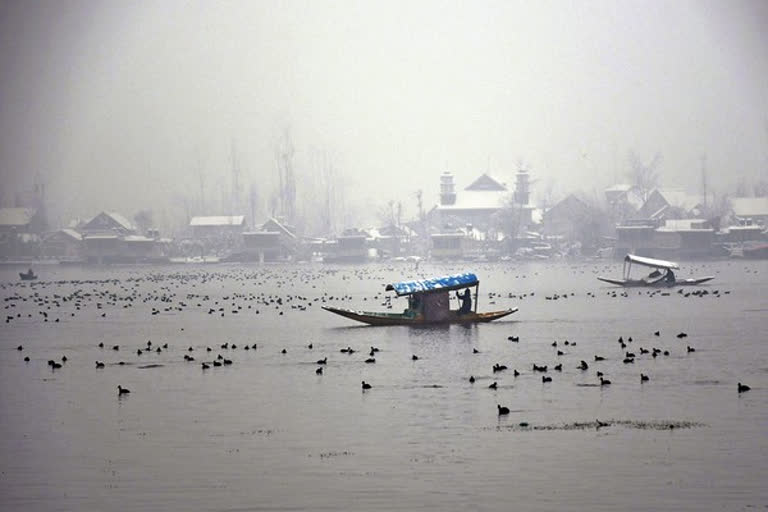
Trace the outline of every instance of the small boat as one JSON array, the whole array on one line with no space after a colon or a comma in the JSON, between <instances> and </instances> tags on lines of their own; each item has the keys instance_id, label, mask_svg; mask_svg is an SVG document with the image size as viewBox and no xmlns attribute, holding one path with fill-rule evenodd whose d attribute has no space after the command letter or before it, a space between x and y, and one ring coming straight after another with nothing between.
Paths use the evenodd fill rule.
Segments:
<instances>
[{"instance_id":1,"label":"small boat","mask_svg":"<svg viewBox=\"0 0 768 512\"><path fill-rule=\"evenodd\" d=\"M387 285L386 290L395 292L398 297L407 296L409 301L408 308L401 313L370 312L358 311L328 306L323 306L323 310L357 321L371 325L407 325L462 324L483 323L502 318L516 312L517 308L481 313L477 312L477 302L479 282L474 273L460 274L416 281L407 281ZM475 311L450 310L450 291L467 289L475 287Z\"/></svg>"},{"instance_id":2,"label":"small boat","mask_svg":"<svg viewBox=\"0 0 768 512\"><path fill-rule=\"evenodd\" d=\"M34 280L38 278L38 276L31 270L33 269L30 269L26 272L20 272L19 275L21 280L24 281Z\"/></svg>"},{"instance_id":3,"label":"small boat","mask_svg":"<svg viewBox=\"0 0 768 512\"><path fill-rule=\"evenodd\" d=\"M697 278L677 279L673 271L679 269L678 263L662 260L649 258L628 254L624 259L623 278L619 279L599 277L597 279L608 283L626 287L672 287L678 285L696 285L704 283L714 279L714 276L708 276ZM633 263L654 269L651 273L644 277L636 279L630 277L631 268Z\"/></svg>"},{"instance_id":4,"label":"small boat","mask_svg":"<svg viewBox=\"0 0 768 512\"><path fill-rule=\"evenodd\" d=\"M768 259L768 243L762 242L754 242L752 243L745 243L742 249L742 254L744 258L751 259Z\"/></svg>"}]
</instances>

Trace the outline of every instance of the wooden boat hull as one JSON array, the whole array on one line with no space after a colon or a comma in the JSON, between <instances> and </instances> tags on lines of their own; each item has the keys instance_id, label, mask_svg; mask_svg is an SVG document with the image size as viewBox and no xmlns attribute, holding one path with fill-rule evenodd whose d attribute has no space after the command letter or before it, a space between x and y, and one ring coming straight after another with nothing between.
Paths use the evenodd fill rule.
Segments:
<instances>
[{"instance_id":1,"label":"wooden boat hull","mask_svg":"<svg viewBox=\"0 0 768 512\"><path fill-rule=\"evenodd\" d=\"M459 324L482 323L488 322L502 318L516 312L517 308L493 312L477 313L472 312L462 315L458 315L454 311L448 319L432 322L420 317L412 317L397 313L380 313L356 311L328 306L322 306L323 309L330 312L353 320L371 325L412 325L417 326L424 325L447 324Z\"/></svg>"},{"instance_id":2,"label":"wooden boat hull","mask_svg":"<svg viewBox=\"0 0 768 512\"><path fill-rule=\"evenodd\" d=\"M663 279L651 282L640 279L636 280L612 279L613 278L597 277L598 280L612 284L625 287L647 287L664 288L677 286L696 285L704 283L714 279L714 276L707 276L700 278L678 279L673 282L668 282Z\"/></svg>"},{"instance_id":3,"label":"wooden boat hull","mask_svg":"<svg viewBox=\"0 0 768 512\"><path fill-rule=\"evenodd\" d=\"M38 276L36 275L32 275L25 273L19 273L20 278L23 282L24 281L36 280Z\"/></svg>"}]
</instances>

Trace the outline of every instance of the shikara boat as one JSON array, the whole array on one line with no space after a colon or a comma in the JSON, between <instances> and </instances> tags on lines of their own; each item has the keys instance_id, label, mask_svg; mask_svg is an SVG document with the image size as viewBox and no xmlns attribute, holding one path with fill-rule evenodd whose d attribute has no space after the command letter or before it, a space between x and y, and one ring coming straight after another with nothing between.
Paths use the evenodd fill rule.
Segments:
<instances>
[{"instance_id":1,"label":"shikara boat","mask_svg":"<svg viewBox=\"0 0 768 512\"><path fill-rule=\"evenodd\" d=\"M679 266L677 263L663 260L648 258L629 254L624 259L623 278L619 279L600 277L596 278L608 283L626 287L672 287L678 285L696 285L704 283L714 279L714 276L708 276L697 278L677 279L674 274L673 270L678 270ZM644 277L637 279L630 277L632 263L642 266L654 269L651 273Z\"/></svg>"},{"instance_id":2,"label":"shikara boat","mask_svg":"<svg viewBox=\"0 0 768 512\"><path fill-rule=\"evenodd\" d=\"M21 272L20 271L19 276L22 281L26 281L33 280L37 279L39 277L31 270L33 269L29 269L28 272Z\"/></svg>"},{"instance_id":3,"label":"shikara boat","mask_svg":"<svg viewBox=\"0 0 768 512\"><path fill-rule=\"evenodd\" d=\"M371 325L410 325L414 326L440 324L465 324L489 322L509 315L516 312L517 308L481 313L477 313L477 302L479 282L474 273L460 274L416 281L406 281L387 285L386 290L395 292L397 297L407 296L409 301L408 308L401 313L370 312L358 311L328 306L322 306L327 311L357 321ZM460 312L449 308L450 300L449 291L475 287L475 311Z\"/></svg>"}]
</instances>

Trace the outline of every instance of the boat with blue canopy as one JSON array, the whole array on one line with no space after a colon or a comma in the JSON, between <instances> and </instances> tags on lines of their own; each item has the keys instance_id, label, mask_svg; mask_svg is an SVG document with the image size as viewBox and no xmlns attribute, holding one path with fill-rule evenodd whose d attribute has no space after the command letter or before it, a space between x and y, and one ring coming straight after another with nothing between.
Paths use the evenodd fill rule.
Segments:
<instances>
[{"instance_id":1,"label":"boat with blue canopy","mask_svg":"<svg viewBox=\"0 0 768 512\"><path fill-rule=\"evenodd\" d=\"M623 274L622 279L599 277L597 279L608 283L626 287L672 287L676 285L697 285L714 279L714 276L708 276L697 278L678 279L672 270L679 270L679 265L674 262L627 254L624 260ZM648 275L641 278L630 278L632 263L642 266L654 269Z\"/></svg>"},{"instance_id":2,"label":"boat with blue canopy","mask_svg":"<svg viewBox=\"0 0 768 512\"><path fill-rule=\"evenodd\" d=\"M408 297L408 307L401 313L367 312L327 306L322 306L325 310L344 317L371 325L418 325L459 323L466 324L487 322L502 318L516 312L517 308L482 313L477 311L479 280L474 273L463 273L420 280L405 281L389 284L384 289L395 292L396 297ZM457 310L450 309L450 292L464 289L464 294L456 294L463 306ZM474 310L471 309L472 296L469 288L474 288Z\"/></svg>"}]
</instances>

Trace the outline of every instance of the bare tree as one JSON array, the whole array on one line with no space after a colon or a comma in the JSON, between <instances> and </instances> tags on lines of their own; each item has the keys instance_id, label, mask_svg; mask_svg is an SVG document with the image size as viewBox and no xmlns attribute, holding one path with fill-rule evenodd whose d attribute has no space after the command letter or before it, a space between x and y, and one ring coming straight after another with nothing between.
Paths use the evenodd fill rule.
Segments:
<instances>
[{"instance_id":1,"label":"bare tree","mask_svg":"<svg viewBox=\"0 0 768 512\"><path fill-rule=\"evenodd\" d=\"M135 214L133 219L139 229L141 233L146 233L148 229L153 226L153 215L151 210L141 210Z\"/></svg>"},{"instance_id":2,"label":"bare tree","mask_svg":"<svg viewBox=\"0 0 768 512\"><path fill-rule=\"evenodd\" d=\"M295 152L289 128L285 128L282 136L276 148L275 153L278 175L279 187L278 192L280 213L286 220L291 223L295 222L296 209L295 211L296 187L294 168L294 158Z\"/></svg>"},{"instance_id":3,"label":"bare tree","mask_svg":"<svg viewBox=\"0 0 768 512\"><path fill-rule=\"evenodd\" d=\"M505 201L504 206L495 215L494 223L497 230L505 236L508 240L512 240L516 238L520 232L522 220L521 205L519 205L512 194Z\"/></svg>"},{"instance_id":4,"label":"bare tree","mask_svg":"<svg viewBox=\"0 0 768 512\"><path fill-rule=\"evenodd\" d=\"M252 183L250 187L249 195L249 199L251 218L251 227L255 229L257 221L257 215L259 211L259 199L260 201L258 190L256 184Z\"/></svg>"},{"instance_id":5,"label":"bare tree","mask_svg":"<svg viewBox=\"0 0 768 512\"><path fill-rule=\"evenodd\" d=\"M768 196L768 181L762 180L757 180L753 186L753 190L755 197L764 197Z\"/></svg>"},{"instance_id":6,"label":"bare tree","mask_svg":"<svg viewBox=\"0 0 768 512\"><path fill-rule=\"evenodd\" d=\"M661 153L657 153L650 162L644 163L636 153L630 151L628 156L630 167L628 176L633 185L637 186L645 201L648 197L652 190L658 186L659 177L657 170L662 161L662 157Z\"/></svg>"},{"instance_id":7,"label":"bare tree","mask_svg":"<svg viewBox=\"0 0 768 512\"><path fill-rule=\"evenodd\" d=\"M231 143L231 196L230 211L234 214L240 214L241 202L240 177L241 173L240 160L237 151L234 138Z\"/></svg>"}]
</instances>

